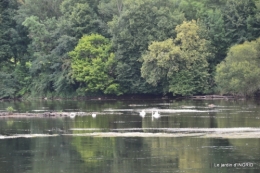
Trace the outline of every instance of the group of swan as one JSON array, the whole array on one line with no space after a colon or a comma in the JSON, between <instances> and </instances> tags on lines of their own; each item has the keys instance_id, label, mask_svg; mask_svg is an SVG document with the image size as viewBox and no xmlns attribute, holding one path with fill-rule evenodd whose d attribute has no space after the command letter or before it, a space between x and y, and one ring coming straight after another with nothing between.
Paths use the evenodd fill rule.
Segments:
<instances>
[{"instance_id":1,"label":"group of swan","mask_svg":"<svg viewBox=\"0 0 260 173\"><path fill-rule=\"evenodd\" d=\"M161 117L161 116L158 111L159 110L154 111L156 112L152 111L152 118L156 118L156 119ZM144 118L146 114L147 113L143 110L138 114L143 118Z\"/></svg>"},{"instance_id":2,"label":"group of swan","mask_svg":"<svg viewBox=\"0 0 260 173\"><path fill-rule=\"evenodd\" d=\"M76 114L77 113L70 113L69 117L70 115L70 118L75 118ZM92 113L92 117L95 118L96 118L96 113Z\"/></svg>"}]
</instances>

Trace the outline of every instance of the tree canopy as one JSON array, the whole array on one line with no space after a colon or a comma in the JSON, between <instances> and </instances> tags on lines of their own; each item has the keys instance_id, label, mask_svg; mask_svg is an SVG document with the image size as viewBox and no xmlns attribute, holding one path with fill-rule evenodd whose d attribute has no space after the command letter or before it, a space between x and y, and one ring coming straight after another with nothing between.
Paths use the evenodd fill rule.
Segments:
<instances>
[{"instance_id":1,"label":"tree canopy","mask_svg":"<svg viewBox=\"0 0 260 173\"><path fill-rule=\"evenodd\" d=\"M143 51L147 50L149 43L153 41L162 41L168 38L175 36L175 32L174 28L184 20L184 14L178 10L178 6L174 2L173 0L167 0L163 1L157 0L152 1L150 0L143 0L139 1L126 1L124 5L124 9L118 17L114 17L112 22L110 22L110 28L112 35L112 41L116 51L115 53L117 64L116 71L117 69L117 78L126 93L136 93L159 92L158 90L145 82L141 77L140 72L141 64L139 60Z\"/></svg>"},{"instance_id":2,"label":"tree canopy","mask_svg":"<svg viewBox=\"0 0 260 173\"><path fill-rule=\"evenodd\" d=\"M28 96L51 97L57 97L86 96L92 94L158 94L189 95L221 92L245 95L251 95L258 92L258 87L250 83L258 73L257 60L245 56L242 62L239 58L247 48L248 55L253 54L257 47L253 49L258 43L260 23L260 0L254 0L156 0L51 0L1 0L0 5L0 98L8 98ZM234 52L237 52L237 58L233 57ZM246 70L252 69L251 74ZM92 42L98 41L98 44ZM247 45L251 45L250 49Z\"/></svg>"},{"instance_id":3,"label":"tree canopy","mask_svg":"<svg viewBox=\"0 0 260 173\"><path fill-rule=\"evenodd\" d=\"M260 60L260 48L259 50L260 42L260 37L256 41L246 42L242 44L231 47L225 60L217 66L216 81L218 85L220 91L225 94L231 94L249 96L253 94L260 89L260 78L259 80L260 70L259 66Z\"/></svg>"},{"instance_id":4,"label":"tree canopy","mask_svg":"<svg viewBox=\"0 0 260 173\"><path fill-rule=\"evenodd\" d=\"M191 95L198 92L204 93L208 91L209 84L208 83L209 74L208 73L208 64L207 59L210 57L208 41L202 38L200 34L200 29L195 20L188 22L185 21L181 24L176 27L177 36L176 36L175 40L169 39L165 41L161 42L154 42L149 46L149 50L143 57L143 64L141 69L142 75L146 80L149 83L156 86L160 82L162 82L164 87L164 92L172 92L173 94L186 95Z\"/></svg>"},{"instance_id":5,"label":"tree canopy","mask_svg":"<svg viewBox=\"0 0 260 173\"><path fill-rule=\"evenodd\" d=\"M88 36L84 36L80 39L78 44L73 51L68 54L72 57L72 76L76 81L81 82L80 89L84 89L85 91L94 92L102 92L106 94L122 94L119 90L119 84L116 83L114 77L114 65L115 67L114 55L111 51L111 44L108 39L100 35L96 34L92 34Z\"/></svg>"}]
</instances>

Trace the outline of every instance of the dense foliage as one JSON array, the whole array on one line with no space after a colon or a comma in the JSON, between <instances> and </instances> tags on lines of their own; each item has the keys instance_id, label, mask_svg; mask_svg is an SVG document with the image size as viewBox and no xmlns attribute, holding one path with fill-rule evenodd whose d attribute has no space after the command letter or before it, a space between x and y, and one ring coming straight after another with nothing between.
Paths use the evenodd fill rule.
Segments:
<instances>
[{"instance_id":1,"label":"dense foliage","mask_svg":"<svg viewBox=\"0 0 260 173\"><path fill-rule=\"evenodd\" d=\"M259 83L256 77L259 73L258 61L259 57L258 49L260 32L260 0L166 0L162 1L158 0L66 0L0 0L0 98L11 98L27 96L50 97L84 96L92 94L158 94L189 95L219 92L225 94L234 94L251 95L259 91Z\"/></svg>"},{"instance_id":2,"label":"dense foliage","mask_svg":"<svg viewBox=\"0 0 260 173\"><path fill-rule=\"evenodd\" d=\"M114 70L115 66L114 55L111 51L111 44L108 39L100 35L94 34L89 35L91 36L84 36L80 39L78 44L75 48L75 50L69 53L70 57L73 59L71 64L72 68L72 76L76 81L81 82L79 89L79 91L83 89L83 91L92 92L102 92L106 94L121 94L119 90L119 84L116 83L114 77Z\"/></svg>"},{"instance_id":3,"label":"dense foliage","mask_svg":"<svg viewBox=\"0 0 260 173\"><path fill-rule=\"evenodd\" d=\"M165 93L171 92L175 94L186 95L190 95L198 93L203 93L208 91L209 84L208 83L209 80L208 65L207 59L209 59L211 55L209 51L210 46L207 40L202 38L204 37L200 33L200 29L194 20L190 22L184 22L176 27L177 36L176 36L175 40L169 39L165 41L159 42L153 42L149 47L147 53L143 55L143 64L141 70L142 75L146 80L149 83L156 86L161 82Z\"/></svg>"},{"instance_id":4,"label":"dense foliage","mask_svg":"<svg viewBox=\"0 0 260 173\"><path fill-rule=\"evenodd\" d=\"M225 60L218 65L217 68L216 82L218 85L220 90L224 93L228 93L238 95L250 95L256 92L260 89L260 67L259 69L260 59L259 57L260 53L260 37L256 41L246 42L242 44L231 47Z\"/></svg>"}]
</instances>

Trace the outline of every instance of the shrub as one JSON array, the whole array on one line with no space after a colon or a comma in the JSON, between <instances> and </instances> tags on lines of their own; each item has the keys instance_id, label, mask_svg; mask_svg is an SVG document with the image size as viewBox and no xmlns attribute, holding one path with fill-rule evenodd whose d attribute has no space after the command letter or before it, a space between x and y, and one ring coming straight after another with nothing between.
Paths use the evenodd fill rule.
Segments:
<instances>
[{"instance_id":1,"label":"shrub","mask_svg":"<svg viewBox=\"0 0 260 173\"><path fill-rule=\"evenodd\" d=\"M14 109L14 108L10 106L6 108L6 110L9 114L13 113Z\"/></svg>"}]
</instances>

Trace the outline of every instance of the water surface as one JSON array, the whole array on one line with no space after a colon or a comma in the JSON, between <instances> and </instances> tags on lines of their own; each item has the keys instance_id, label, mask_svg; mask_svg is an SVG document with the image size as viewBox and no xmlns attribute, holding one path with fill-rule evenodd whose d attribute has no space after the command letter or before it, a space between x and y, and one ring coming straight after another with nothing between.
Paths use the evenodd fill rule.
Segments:
<instances>
[{"instance_id":1,"label":"water surface","mask_svg":"<svg viewBox=\"0 0 260 173\"><path fill-rule=\"evenodd\" d=\"M1 173L91 173L162 173L166 172L209 173L219 172L228 173L233 172L250 173L259 172L260 166L260 130L259 101L242 101L222 100L212 101L190 100L140 100L118 101L101 101L52 101L0 102L0 110L4 111L6 107L11 106L18 112L43 112L47 111L80 112L96 113L98 117L86 116L77 116L73 118L0 118L0 167ZM159 110L160 118L152 118L152 112ZM138 113L143 110L147 113L143 119ZM210 104L215 104L214 108L207 107Z\"/></svg>"}]
</instances>

